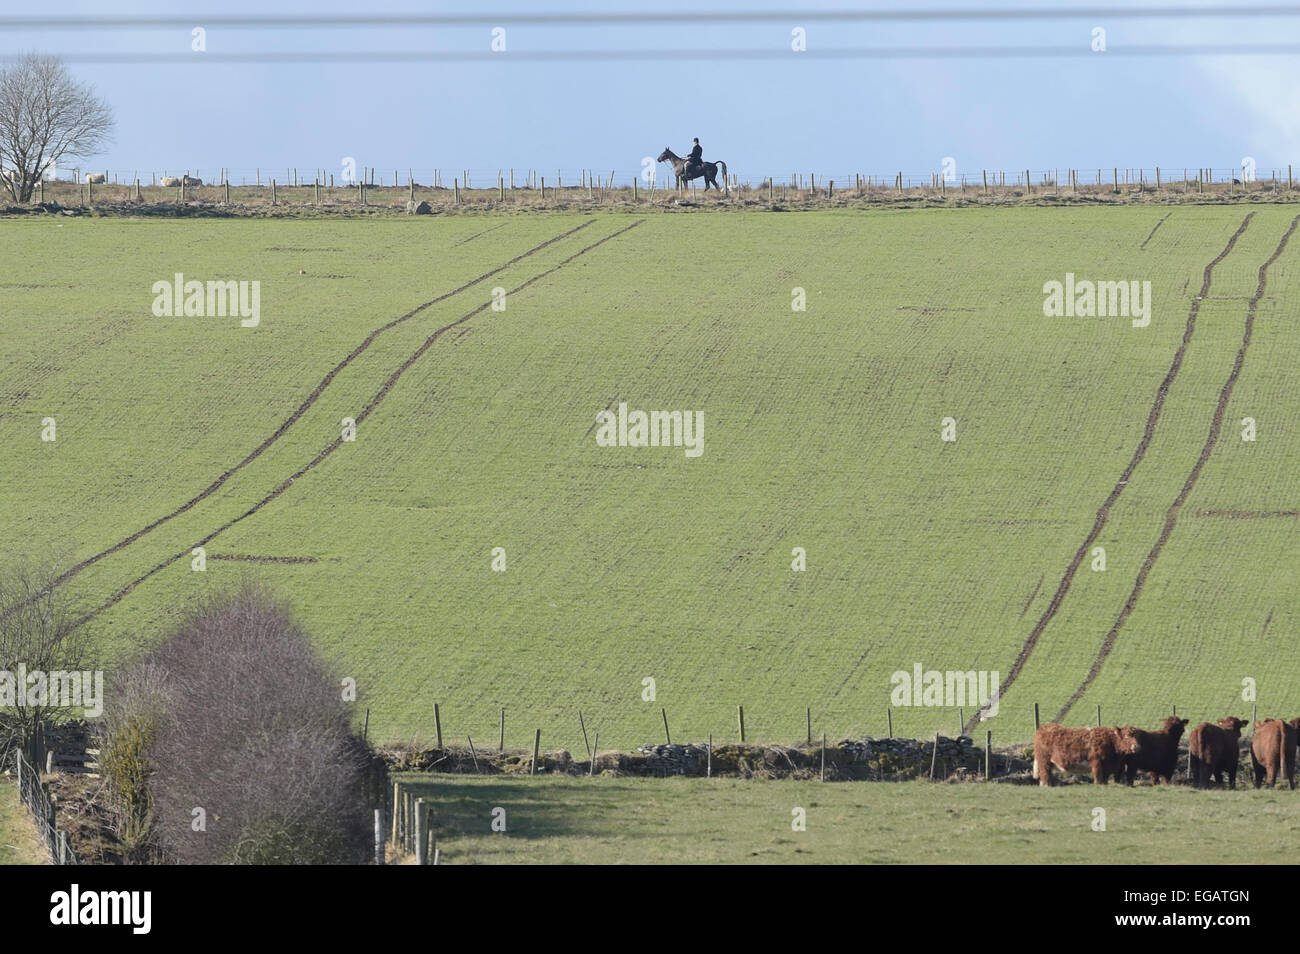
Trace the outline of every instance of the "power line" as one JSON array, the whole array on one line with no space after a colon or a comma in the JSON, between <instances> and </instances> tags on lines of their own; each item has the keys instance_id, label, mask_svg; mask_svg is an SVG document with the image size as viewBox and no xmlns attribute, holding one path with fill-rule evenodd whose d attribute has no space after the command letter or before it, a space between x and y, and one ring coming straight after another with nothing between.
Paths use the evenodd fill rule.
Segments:
<instances>
[{"instance_id":1,"label":"power line","mask_svg":"<svg viewBox=\"0 0 1300 954\"><path fill-rule=\"evenodd\" d=\"M683 24L690 23L914 22L1094 19L1180 19L1282 17L1300 16L1300 5L1066 7L969 9L865 10L699 11L596 13L578 12L533 13L518 11L478 13L340 15L294 15L198 14L186 17L142 15L0 17L0 29L14 30L133 29L191 28L195 25L247 29L278 28L372 28L425 26L493 26L507 24L542 26Z\"/></svg>"},{"instance_id":2,"label":"power line","mask_svg":"<svg viewBox=\"0 0 1300 954\"><path fill-rule=\"evenodd\" d=\"M470 51L378 51L203 53L59 53L60 58L71 64L123 65L129 64L186 65L252 63L317 64L340 63L489 63L632 61L674 60L693 61L781 60L790 62L826 60L974 59L1079 58L1197 56L1300 55L1300 43L1197 44L1193 45L1113 45L1104 52L1094 52L1087 43L1068 46L914 47L832 48L812 49L797 53L783 49L686 49L514 51L508 52ZM0 62L17 62L23 54L2 54Z\"/></svg>"}]
</instances>

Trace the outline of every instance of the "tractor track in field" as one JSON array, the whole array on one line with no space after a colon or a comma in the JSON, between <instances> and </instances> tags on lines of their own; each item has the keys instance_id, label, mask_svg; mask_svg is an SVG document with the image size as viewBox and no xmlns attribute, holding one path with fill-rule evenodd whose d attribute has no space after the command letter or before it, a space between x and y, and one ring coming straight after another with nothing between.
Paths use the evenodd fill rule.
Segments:
<instances>
[{"instance_id":1,"label":"tractor track in field","mask_svg":"<svg viewBox=\"0 0 1300 954\"><path fill-rule=\"evenodd\" d=\"M1146 238L1139 247L1139 250L1144 250L1159 229L1169 217L1173 213L1166 213L1156 224Z\"/></svg>"},{"instance_id":2,"label":"tractor track in field","mask_svg":"<svg viewBox=\"0 0 1300 954\"><path fill-rule=\"evenodd\" d=\"M1045 574L1041 574L1038 582L1023 606L1018 618L1023 618L1025 614L1032 604L1034 599L1038 594L1045 579Z\"/></svg>"},{"instance_id":3,"label":"tractor track in field","mask_svg":"<svg viewBox=\"0 0 1300 954\"><path fill-rule=\"evenodd\" d=\"M277 564L313 564L319 562L318 557L308 556L283 556L244 554L208 554L206 560Z\"/></svg>"},{"instance_id":4,"label":"tractor track in field","mask_svg":"<svg viewBox=\"0 0 1300 954\"><path fill-rule=\"evenodd\" d=\"M1203 280L1200 293L1192 300L1182 339L1149 412L1142 437L1131 459L1096 514L1092 528L1067 567L1048 605L1031 631L997 692L999 702L1003 699L1022 671L1042 635L1059 610L1079 568L1104 527L1112 507L1120 497L1137 467L1143 460L1150 445L1168 393L1181 368L1187 348L1193 335L1202 300L1209 294L1214 268L1228 256L1248 227L1255 213L1251 211L1246 215L1223 249L1203 270ZM964 728L968 734L974 730L984 709L980 708L974 713Z\"/></svg>"},{"instance_id":5,"label":"tractor track in field","mask_svg":"<svg viewBox=\"0 0 1300 954\"><path fill-rule=\"evenodd\" d=\"M1300 517L1300 510L1274 511L1265 511L1230 509L1201 509L1196 511L1196 517L1224 517L1232 519L1272 519Z\"/></svg>"},{"instance_id":6,"label":"tractor track in field","mask_svg":"<svg viewBox=\"0 0 1300 954\"><path fill-rule=\"evenodd\" d=\"M493 303L489 299L454 321L436 330L394 371L355 418L355 426L359 426L389 394L401 376L445 333L461 325L490 308ZM193 547L203 547L234 525L255 514L290 488L296 480L315 468L333 453L343 442L342 435L338 435L309 462L283 481L272 491L245 511L229 520L194 544ZM77 619L71 626L75 630L119 602L139 585L171 564L192 554L190 547L159 563L113 594L107 601ZM528 279L507 292L507 296L517 294L598 247L642 224L646 219L639 219L576 252L555 265Z\"/></svg>"},{"instance_id":7,"label":"tractor track in field","mask_svg":"<svg viewBox=\"0 0 1300 954\"><path fill-rule=\"evenodd\" d=\"M473 234L459 242L454 243L451 247L459 247L470 242L479 237L490 232L494 231L503 227L509 223L502 223Z\"/></svg>"},{"instance_id":8,"label":"tractor track in field","mask_svg":"<svg viewBox=\"0 0 1300 954\"><path fill-rule=\"evenodd\" d=\"M1268 269L1280 258L1300 222L1300 214L1293 219L1272 254L1259 269L1257 287L1248 304L1241 343L1230 372L1223 385L1203 448L1177 496L1167 511L1162 531L1139 570L1130 594L1112 627L1103 641L1096 658L1085 679L1056 716L1057 721L1063 718L1093 683L1117 641L1118 634L1140 598L1145 582L1173 531L1182 508L1196 484L1217 443L1228 404L1242 369L1251 342L1257 306L1266 289Z\"/></svg>"},{"instance_id":9,"label":"tractor track in field","mask_svg":"<svg viewBox=\"0 0 1300 954\"><path fill-rule=\"evenodd\" d=\"M52 581L51 588L62 585L90 566L134 543L160 526L187 512L220 489L231 477L258 458L280 438L313 406L336 376L371 346L380 335L394 327L405 322L431 307L465 291L527 258L591 225L594 220L589 220L517 255L503 264L471 280L420 305L370 332L364 340L329 371L294 412L268 437L242 460L224 472L204 490L176 509L152 522L111 546L72 566Z\"/></svg>"}]
</instances>

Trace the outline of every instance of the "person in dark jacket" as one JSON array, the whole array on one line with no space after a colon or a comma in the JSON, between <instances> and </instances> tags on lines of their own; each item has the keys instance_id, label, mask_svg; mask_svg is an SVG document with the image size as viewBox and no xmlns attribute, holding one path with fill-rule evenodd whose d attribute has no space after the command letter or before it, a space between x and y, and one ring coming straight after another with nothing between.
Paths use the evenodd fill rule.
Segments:
<instances>
[{"instance_id":1,"label":"person in dark jacket","mask_svg":"<svg viewBox=\"0 0 1300 954\"><path fill-rule=\"evenodd\" d=\"M688 174L701 172L702 166L702 149L698 137L693 138L693 147L687 157L686 170Z\"/></svg>"}]
</instances>

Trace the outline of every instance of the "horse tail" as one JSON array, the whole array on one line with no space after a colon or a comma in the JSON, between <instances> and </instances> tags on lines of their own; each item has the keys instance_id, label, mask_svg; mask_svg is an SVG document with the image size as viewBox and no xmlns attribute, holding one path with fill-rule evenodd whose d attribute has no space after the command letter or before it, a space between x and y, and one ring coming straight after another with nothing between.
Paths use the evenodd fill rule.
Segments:
<instances>
[{"instance_id":1,"label":"horse tail","mask_svg":"<svg viewBox=\"0 0 1300 954\"><path fill-rule=\"evenodd\" d=\"M724 187L728 186L727 171L727 167L725 161L718 160L717 164L722 173L724 182Z\"/></svg>"}]
</instances>

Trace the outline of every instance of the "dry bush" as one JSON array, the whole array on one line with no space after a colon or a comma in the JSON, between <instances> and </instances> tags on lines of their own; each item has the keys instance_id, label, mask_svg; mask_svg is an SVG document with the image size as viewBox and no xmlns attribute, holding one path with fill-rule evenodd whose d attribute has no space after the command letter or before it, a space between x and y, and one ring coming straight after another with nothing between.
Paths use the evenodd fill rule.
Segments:
<instances>
[{"instance_id":1,"label":"dry bush","mask_svg":"<svg viewBox=\"0 0 1300 954\"><path fill-rule=\"evenodd\" d=\"M350 733L348 711L339 686L284 607L259 586L250 586L206 601L186 617L171 636L121 681L125 697L118 702L127 726L148 726L148 806L154 839L168 861L186 863L326 864L364 862L371 845L365 750ZM129 793L135 780L128 776L115 783ZM118 751L130 751L134 736L127 735Z\"/></svg>"}]
</instances>

